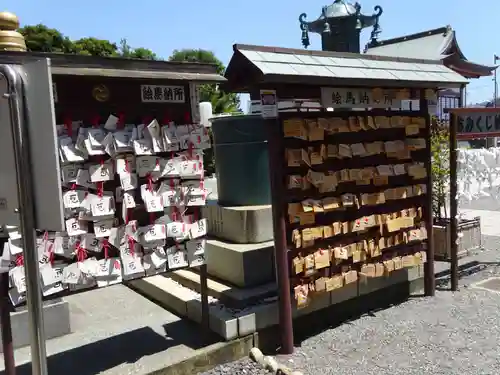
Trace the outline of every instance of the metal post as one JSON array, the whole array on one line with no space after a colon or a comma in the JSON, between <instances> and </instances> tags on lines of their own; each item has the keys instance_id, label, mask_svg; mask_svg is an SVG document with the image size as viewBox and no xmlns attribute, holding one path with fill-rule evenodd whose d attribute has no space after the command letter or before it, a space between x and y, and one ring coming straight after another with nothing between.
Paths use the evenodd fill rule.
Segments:
<instances>
[{"instance_id":1,"label":"metal post","mask_svg":"<svg viewBox=\"0 0 500 375\"><path fill-rule=\"evenodd\" d=\"M457 185L457 114L450 112L450 119L449 150L450 182L450 239L451 271L450 269L451 277L451 291L458 291L458 282L459 278L458 271L458 219Z\"/></svg>"},{"instance_id":2,"label":"metal post","mask_svg":"<svg viewBox=\"0 0 500 375\"><path fill-rule=\"evenodd\" d=\"M284 185L283 165L282 164L284 152L283 145L283 138L281 128L281 122L277 119L270 119L265 121L268 128L268 143L270 179L272 206L276 272L277 276L279 303L279 321L281 341L281 354L292 354L294 350L293 325L291 306L291 295L289 275L288 254L286 243L286 226L284 210L284 201L283 197L285 196Z\"/></svg>"},{"instance_id":3,"label":"metal post","mask_svg":"<svg viewBox=\"0 0 500 375\"><path fill-rule=\"evenodd\" d=\"M3 97L9 100L10 113L12 126L19 204L20 227L22 235L23 254L26 277L27 300L31 345L32 375L48 375L43 318L42 300L38 262L38 255L36 251L36 241L34 207L34 200L32 186L28 132L26 128L28 119L24 110L23 101L23 82L11 66L2 65L1 70L8 83L8 92Z\"/></svg>"},{"instance_id":4,"label":"metal post","mask_svg":"<svg viewBox=\"0 0 500 375\"><path fill-rule=\"evenodd\" d=\"M210 328L209 309L208 292L208 288L207 277L208 279L207 270L207 266L208 265L204 264L199 267L200 273L200 283L201 305L201 320L202 326L203 340L209 341L210 335Z\"/></svg>"},{"instance_id":5,"label":"metal post","mask_svg":"<svg viewBox=\"0 0 500 375\"><path fill-rule=\"evenodd\" d=\"M424 291L426 296L435 296L435 283L434 260L433 222L432 201L432 172L431 149L430 139L431 137L431 115L429 114L428 103L425 97L425 90L420 90L420 113L426 116L427 120L426 125L425 136L427 140L427 154L426 169L428 181L428 188L426 200L427 209L424 213L424 218L426 223L427 237L427 261L424 266Z\"/></svg>"},{"instance_id":6,"label":"metal post","mask_svg":"<svg viewBox=\"0 0 500 375\"><path fill-rule=\"evenodd\" d=\"M7 272L0 274L0 320L2 335L2 343L4 360L5 372L6 375L15 375L16 371L15 366L14 350L13 345L9 298L8 292L9 288L9 276ZM1 240L0 244L2 244Z\"/></svg>"},{"instance_id":7,"label":"metal post","mask_svg":"<svg viewBox=\"0 0 500 375\"><path fill-rule=\"evenodd\" d=\"M494 92L493 103L493 107L497 107L498 88L497 81L497 69L495 69L494 72ZM493 139L493 143L492 147L496 147L497 145L497 137L494 137ZM496 55L494 55L494 64L496 64L499 59L500 58ZM487 145L488 147L488 143L487 141Z\"/></svg>"}]
</instances>

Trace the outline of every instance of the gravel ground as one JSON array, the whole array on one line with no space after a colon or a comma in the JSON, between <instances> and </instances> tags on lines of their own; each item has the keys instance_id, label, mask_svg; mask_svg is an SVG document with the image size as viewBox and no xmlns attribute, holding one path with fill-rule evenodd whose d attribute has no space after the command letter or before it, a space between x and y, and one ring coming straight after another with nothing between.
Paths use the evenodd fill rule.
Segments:
<instances>
[{"instance_id":1,"label":"gravel ground","mask_svg":"<svg viewBox=\"0 0 500 375\"><path fill-rule=\"evenodd\" d=\"M467 260L476 260L485 264L485 268L481 272L461 278L461 288L460 292L438 291L434 298L415 297L402 304L363 317L335 328L329 329L302 342L301 347L296 349L292 356L278 356L278 361L288 367L301 371L305 374L367 375L402 374L407 375L438 374L455 375L493 375L499 373L500 363L500 348L497 343L500 336L500 294L481 290L470 287L473 283L494 276L500 276L500 266L488 263L500 261L500 237L484 236L484 243L486 250ZM230 374L258 375L266 373L247 359L221 366L203 374L207 375Z\"/></svg>"}]
</instances>

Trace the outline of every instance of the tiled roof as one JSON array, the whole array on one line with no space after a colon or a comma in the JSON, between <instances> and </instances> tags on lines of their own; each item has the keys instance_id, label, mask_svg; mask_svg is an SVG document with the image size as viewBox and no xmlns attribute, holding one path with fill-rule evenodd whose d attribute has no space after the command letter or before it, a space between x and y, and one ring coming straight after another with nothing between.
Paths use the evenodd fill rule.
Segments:
<instances>
[{"instance_id":1,"label":"tiled roof","mask_svg":"<svg viewBox=\"0 0 500 375\"><path fill-rule=\"evenodd\" d=\"M372 55L397 57L420 58L435 60L440 60L446 57L446 53L448 48L455 38L455 32L448 27L444 27L419 33L378 42L374 45L368 46L366 53Z\"/></svg>"},{"instance_id":2,"label":"tiled roof","mask_svg":"<svg viewBox=\"0 0 500 375\"><path fill-rule=\"evenodd\" d=\"M237 54L242 55L265 76L269 75L313 77L317 78L367 80L404 81L432 83L436 88L443 84L447 86L464 84L468 82L465 78L446 67L439 61L433 61L418 59L395 58L319 51L313 51L242 45L234 45L235 53L228 67L228 71L235 68L230 65Z\"/></svg>"},{"instance_id":3,"label":"tiled roof","mask_svg":"<svg viewBox=\"0 0 500 375\"><path fill-rule=\"evenodd\" d=\"M449 26L439 28L418 33L382 41L371 42L367 45L366 54L372 55L398 57L417 58L422 58L438 60L443 60L446 65L467 78L476 78L491 75L497 67L479 64L468 61L461 50L458 44L455 31Z\"/></svg>"}]
</instances>

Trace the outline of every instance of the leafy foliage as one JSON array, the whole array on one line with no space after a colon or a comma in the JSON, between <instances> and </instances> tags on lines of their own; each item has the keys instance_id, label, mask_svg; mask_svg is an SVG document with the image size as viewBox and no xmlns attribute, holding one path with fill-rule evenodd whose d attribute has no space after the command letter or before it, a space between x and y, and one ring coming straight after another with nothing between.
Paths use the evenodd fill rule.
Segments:
<instances>
[{"instance_id":1,"label":"leafy foliage","mask_svg":"<svg viewBox=\"0 0 500 375\"><path fill-rule=\"evenodd\" d=\"M42 24L22 27L18 30L24 37L26 42L27 48L30 51L46 52L65 53L74 53L73 42L58 31L58 30L49 28Z\"/></svg>"},{"instance_id":2,"label":"leafy foliage","mask_svg":"<svg viewBox=\"0 0 500 375\"><path fill-rule=\"evenodd\" d=\"M75 41L71 40L56 29L50 28L42 24L36 25L27 25L18 30L25 38L28 51L38 52L75 54L105 57L117 57L132 58L154 60L159 60L158 56L150 50L142 47L133 49L127 43L125 39L120 40L120 48L114 43L107 40L90 37L82 38Z\"/></svg>"},{"instance_id":3,"label":"leafy foliage","mask_svg":"<svg viewBox=\"0 0 500 375\"><path fill-rule=\"evenodd\" d=\"M83 38L73 42L74 53L84 55L96 56L105 57L109 57L118 56L118 48L116 44L109 41L95 38L91 37Z\"/></svg>"},{"instance_id":4,"label":"leafy foliage","mask_svg":"<svg viewBox=\"0 0 500 375\"><path fill-rule=\"evenodd\" d=\"M174 61L183 62L181 61L190 62L207 63L217 65L217 74L224 74L225 68L224 64L215 56L213 52L207 50L199 49L183 49L181 50L174 50L172 54L169 58L169 61Z\"/></svg>"},{"instance_id":5,"label":"leafy foliage","mask_svg":"<svg viewBox=\"0 0 500 375\"><path fill-rule=\"evenodd\" d=\"M212 84L208 84L200 86L200 101L209 101L212 105L212 109L215 114L240 112L240 102L237 94L231 93L227 93L219 89L218 85ZM225 68L224 64L215 56L213 52L201 49L184 49L182 50L174 50L173 54L170 56L169 61L186 62L208 63L216 65L218 74L224 74ZM215 173L215 155L212 148L204 150L204 164L207 175ZM210 128L208 133L213 141L213 136Z\"/></svg>"},{"instance_id":6,"label":"leafy foliage","mask_svg":"<svg viewBox=\"0 0 500 375\"><path fill-rule=\"evenodd\" d=\"M449 128L446 123L442 123L434 117L431 122L431 145L432 167L432 180L433 184L432 189L432 207L435 220L441 219L447 216L446 206L450 171L449 156Z\"/></svg>"},{"instance_id":7,"label":"leafy foliage","mask_svg":"<svg viewBox=\"0 0 500 375\"><path fill-rule=\"evenodd\" d=\"M224 113L240 112L239 105L240 103L237 94L231 93L227 93L219 89L217 85L213 84L207 84L200 87L200 101L206 101L211 102L213 111L215 114ZM169 57L169 61L184 62L207 63L216 65L218 74L224 74L225 68L224 64L215 56L213 52L201 49L183 49L181 50L174 50L173 54Z\"/></svg>"},{"instance_id":8,"label":"leafy foliage","mask_svg":"<svg viewBox=\"0 0 500 375\"><path fill-rule=\"evenodd\" d=\"M126 39L123 39L120 41L119 56L125 58L130 58L150 60L161 60L155 53L148 49L142 47L133 49L128 43Z\"/></svg>"}]
</instances>

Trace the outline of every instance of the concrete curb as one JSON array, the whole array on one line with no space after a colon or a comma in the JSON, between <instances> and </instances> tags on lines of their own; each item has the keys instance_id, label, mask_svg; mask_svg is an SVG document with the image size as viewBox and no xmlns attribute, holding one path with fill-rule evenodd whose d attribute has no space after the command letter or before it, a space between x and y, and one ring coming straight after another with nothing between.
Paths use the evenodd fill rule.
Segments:
<instances>
[{"instance_id":1,"label":"concrete curb","mask_svg":"<svg viewBox=\"0 0 500 375\"><path fill-rule=\"evenodd\" d=\"M208 371L216 366L221 364L235 361L247 356L252 347L255 345L256 339L255 335L249 335L249 336L241 338L228 342L217 343L200 350L198 354L185 360L161 369L149 373L146 375L174 375L195 374Z\"/></svg>"}]
</instances>

